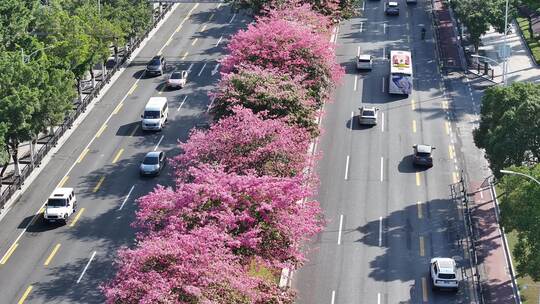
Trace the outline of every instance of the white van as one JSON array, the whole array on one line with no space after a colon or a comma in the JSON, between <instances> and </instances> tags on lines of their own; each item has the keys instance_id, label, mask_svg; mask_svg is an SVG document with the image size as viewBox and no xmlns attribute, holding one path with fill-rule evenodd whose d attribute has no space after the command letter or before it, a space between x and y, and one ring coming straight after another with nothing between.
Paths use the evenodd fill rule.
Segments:
<instances>
[{"instance_id":1,"label":"white van","mask_svg":"<svg viewBox=\"0 0 540 304\"><path fill-rule=\"evenodd\" d=\"M49 222L61 221L66 224L69 217L75 212L76 208L76 197L73 188L57 188L50 196L45 206L44 215L44 219Z\"/></svg>"},{"instance_id":2,"label":"white van","mask_svg":"<svg viewBox=\"0 0 540 304\"><path fill-rule=\"evenodd\" d=\"M155 130L160 131L163 127L168 118L168 106L166 97L151 97L145 107L144 112L141 116L142 120L142 130Z\"/></svg>"}]
</instances>

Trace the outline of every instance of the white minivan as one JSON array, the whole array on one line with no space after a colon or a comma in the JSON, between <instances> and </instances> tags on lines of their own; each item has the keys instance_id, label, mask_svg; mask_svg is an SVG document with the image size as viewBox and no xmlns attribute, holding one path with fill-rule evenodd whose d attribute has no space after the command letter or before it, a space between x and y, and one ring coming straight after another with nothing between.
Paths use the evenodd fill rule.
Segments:
<instances>
[{"instance_id":1,"label":"white minivan","mask_svg":"<svg viewBox=\"0 0 540 304\"><path fill-rule=\"evenodd\" d=\"M142 120L142 130L154 130L158 131L162 130L163 126L168 118L168 106L166 97L151 97L145 107L144 112L141 116Z\"/></svg>"}]
</instances>

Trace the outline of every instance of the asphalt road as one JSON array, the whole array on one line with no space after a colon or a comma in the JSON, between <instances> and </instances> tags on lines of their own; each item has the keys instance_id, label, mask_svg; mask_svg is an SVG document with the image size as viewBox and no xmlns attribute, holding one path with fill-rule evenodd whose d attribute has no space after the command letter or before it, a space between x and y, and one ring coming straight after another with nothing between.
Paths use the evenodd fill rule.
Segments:
<instances>
[{"instance_id":1,"label":"asphalt road","mask_svg":"<svg viewBox=\"0 0 540 304\"><path fill-rule=\"evenodd\" d=\"M384 1L366 1L361 16L341 23L337 37L337 59L346 70L346 74L335 95L334 102L326 105L322 127L325 131L317 146L323 157L318 166L321 181L318 196L328 222L326 229L309 245L310 252L307 264L293 275L293 286L299 290L299 303L312 304L393 303L471 303L473 296L471 292L469 258L462 247L464 236L461 204L453 198L452 185L458 182L460 174L460 140L456 138L448 104L443 88L443 80L438 69L429 13L428 1L420 1L415 5L407 5L404 0L400 0L400 16L384 16ZM414 90L409 97L392 96L387 93L389 63L386 54L395 49L411 50L413 56ZM436 256L453 257L457 260L463 282L458 293L432 291L429 279L429 259ZM435 146L433 168L425 170L412 167L412 146L418 142ZM379 124L371 128L359 127L354 117L358 114L357 109L362 104L380 108ZM355 70L354 59L358 52L370 54L376 57L374 68L371 72L359 73ZM427 29L426 41L420 40L421 26Z\"/></svg>"},{"instance_id":2,"label":"asphalt road","mask_svg":"<svg viewBox=\"0 0 540 304\"><path fill-rule=\"evenodd\" d=\"M129 226L134 218L135 198L147 193L157 185L171 183L168 169L159 177L141 179L138 174L138 166L145 153L155 149L167 151L171 157L177 152L177 141L186 139L189 131L195 124L208 120L206 113L210 101L207 94L215 85L219 75L216 60L224 54L223 47L228 37L249 22L248 16L232 14L228 6L215 3L178 4L171 15L107 93L48 164L32 185L0 223L0 303L102 303L104 299L98 287L114 274L112 266L118 247L132 245L135 231ZM57 185L75 188L79 209L65 226L44 223L39 209ZM150 58L161 52L168 61L168 69L190 69L187 88L170 91L163 88L165 77L145 78L142 72ZM147 101L151 96L166 96L169 103L169 123L162 132L144 133L140 130L140 116Z\"/></svg>"}]
</instances>

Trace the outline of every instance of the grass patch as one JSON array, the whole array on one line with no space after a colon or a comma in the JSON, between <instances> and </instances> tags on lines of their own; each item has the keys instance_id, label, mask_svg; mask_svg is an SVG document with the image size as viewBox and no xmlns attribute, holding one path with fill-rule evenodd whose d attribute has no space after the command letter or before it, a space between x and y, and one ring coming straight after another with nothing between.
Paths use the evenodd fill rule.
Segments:
<instances>
[{"instance_id":1,"label":"grass patch","mask_svg":"<svg viewBox=\"0 0 540 304\"><path fill-rule=\"evenodd\" d=\"M536 62L540 64L540 42L538 38L534 38L530 35L528 26L528 22L527 18L519 17L516 18L519 27L520 27L521 31L526 42L527 43Z\"/></svg>"},{"instance_id":2,"label":"grass patch","mask_svg":"<svg viewBox=\"0 0 540 304\"><path fill-rule=\"evenodd\" d=\"M262 265L258 263L254 260L252 260L249 266L249 274L255 277L263 278L264 279L268 281L273 282L277 285L279 282L281 273L280 270L276 269L271 269Z\"/></svg>"},{"instance_id":3,"label":"grass patch","mask_svg":"<svg viewBox=\"0 0 540 304\"><path fill-rule=\"evenodd\" d=\"M518 277L517 282L523 304L538 304L540 295L540 282L533 281L530 277L526 276L527 277ZM517 234L514 230L513 232L507 233L506 234L507 239L511 257L514 264L516 263L512 255L513 250L517 241ZM505 192L497 184L496 187L497 194L499 197Z\"/></svg>"}]
</instances>

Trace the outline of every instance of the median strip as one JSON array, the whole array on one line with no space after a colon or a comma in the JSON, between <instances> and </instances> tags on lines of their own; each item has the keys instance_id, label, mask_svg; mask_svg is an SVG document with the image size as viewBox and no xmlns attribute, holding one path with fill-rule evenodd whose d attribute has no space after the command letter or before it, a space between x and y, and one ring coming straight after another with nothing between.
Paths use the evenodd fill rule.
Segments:
<instances>
[{"instance_id":1,"label":"median strip","mask_svg":"<svg viewBox=\"0 0 540 304\"><path fill-rule=\"evenodd\" d=\"M85 208L81 208L79 212L77 214L74 219L69 226L70 227L74 227L74 226L77 222L82 214L84 212Z\"/></svg>"},{"instance_id":2,"label":"median strip","mask_svg":"<svg viewBox=\"0 0 540 304\"><path fill-rule=\"evenodd\" d=\"M18 304L23 304L29 295L33 288L32 284L31 286L30 284L18 302Z\"/></svg>"},{"instance_id":3,"label":"median strip","mask_svg":"<svg viewBox=\"0 0 540 304\"><path fill-rule=\"evenodd\" d=\"M122 147L117 153L112 162L113 164L116 163L122 154L124 150Z\"/></svg>"},{"instance_id":4,"label":"median strip","mask_svg":"<svg viewBox=\"0 0 540 304\"><path fill-rule=\"evenodd\" d=\"M17 248L19 244L17 243L13 243L11 247L8 250L0 262L1 265L4 265L16 249Z\"/></svg>"},{"instance_id":5,"label":"median strip","mask_svg":"<svg viewBox=\"0 0 540 304\"><path fill-rule=\"evenodd\" d=\"M80 155L77 161L77 163L81 163L84 158L89 151L88 147L87 149L86 147Z\"/></svg>"},{"instance_id":6,"label":"median strip","mask_svg":"<svg viewBox=\"0 0 540 304\"><path fill-rule=\"evenodd\" d=\"M51 253L44 263L44 266L48 266L61 246L61 245L59 242L53 249Z\"/></svg>"}]
</instances>

